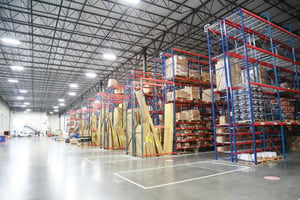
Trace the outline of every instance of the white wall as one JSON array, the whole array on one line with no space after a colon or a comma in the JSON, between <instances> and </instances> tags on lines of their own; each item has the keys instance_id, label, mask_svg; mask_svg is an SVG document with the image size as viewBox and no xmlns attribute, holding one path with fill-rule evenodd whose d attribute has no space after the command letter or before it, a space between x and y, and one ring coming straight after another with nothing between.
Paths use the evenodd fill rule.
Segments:
<instances>
[{"instance_id":1,"label":"white wall","mask_svg":"<svg viewBox=\"0 0 300 200\"><path fill-rule=\"evenodd\" d=\"M12 117L12 122L11 131L18 131L16 132L24 131L24 124L28 124L34 127L40 131L41 133L45 133L47 129L51 128L52 133L53 132L60 128L59 127L59 119L58 115L49 115L48 116L46 112L32 112L28 113L20 112L15 112Z\"/></svg>"},{"instance_id":2,"label":"white wall","mask_svg":"<svg viewBox=\"0 0 300 200\"><path fill-rule=\"evenodd\" d=\"M10 109L8 105L3 101L0 98L0 134L4 133L2 132L4 131L8 131L10 128Z\"/></svg>"},{"instance_id":3,"label":"white wall","mask_svg":"<svg viewBox=\"0 0 300 200\"><path fill-rule=\"evenodd\" d=\"M53 131L54 131L58 129L60 129L59 124L59 120L60 120L58 115L48 115L48 123L49 121L48 125L48 129L49 128Z\"/></svg>"}]
</instances>

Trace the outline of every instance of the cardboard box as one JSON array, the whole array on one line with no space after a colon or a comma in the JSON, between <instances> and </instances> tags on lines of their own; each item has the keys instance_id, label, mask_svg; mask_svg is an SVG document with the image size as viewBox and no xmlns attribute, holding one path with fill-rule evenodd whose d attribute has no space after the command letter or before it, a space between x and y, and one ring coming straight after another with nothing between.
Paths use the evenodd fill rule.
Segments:
<instances>
[{"instance_id":1,"label":"cardboard box","mask_svg":"<svg viewBox=\"0 0 300 200\"><path fill-rule=\"evenodd\" d=\"M184 90L187 94L187 99L190 100L200 100L200 88L198 87L185 87Z\"/></svg>"},{"instance_id":2,"label":"cardboard box","mask_svg":"<svg viewBox=\"0 0 300 200\"><path fill-rule=\"evenodd\" d=\"M194 79L201 80L200 70L199 72L199 70L189 69L189 78Z\"/></svg>"},{"instance_id":3,"label":"cardboard box","mask_svg":"<svg viewBox=\"0 0 300 200\"><path fill-rule=\"evenodd\" d=\"M118 86L118 84L117 80L113 79L109 79L108 82L108 87Z\"/></svg>"},{"instance_id":4,"label":"cardboard box","mask_svg":"<svg viewBox=\"0 0 300 200\"><path fill-rule=\"evenodd\" d=\"M188 62L187 58L186 58L182 56L175 55L174 58L174 63L172 63L172 58L168 58L166 61L166 78L169 80L174 76L188 77ZM173 65L171 64L174 64L174 75L173 72Z\"/></svg>"},{"instance_id":5,"label":"cardboard box","mask_svg":"<svg viewBox=\"0 0 300 200\"><path fill-rule=\"evenodd\" d=\"M259 65L255 70L253 69L249 69L250 80L251 82L255 82L265 84L269 84L269 81L266 75L266 68L263 66ZM243 83L247 83L247 70L242 70L242 81Z\"/></svg>"},{"instance_id":6,"label":"cardboard box","mask_svg":"<svg viewBox=\"0 0 300 200\"><path fill-rule=\"evenodd\" d=\"M228 122L228 117L226 116L220 116L219 119L219 123L222 124L227 124Z\"/></svg>"},{"instance_id":7,"label":"cardboard box","mask_svg":"<svg viewBox=\"0 0 300 200\"><path fill-rule=\"evenodd\" d=\"M183 121L187 120L186 112L179 112L177 113L176 114L176 120L179 121Z\"/></svg>"},{"instance_id":8,"label":"cardboard box","mask_svg":"<svg viewBox=\"0 0 300 200\"><path fill-rule=\"evenodd\" d=\"M183 89L179 89L181 90L177 90L175 91L176 99L188 99L188 97L189 97L187 92ZM167 100L170 101L174 101L174 92L172 91L170 92L168 92L167 95Z\"/></svg>"},{"instance_id":9,"label":"cardboard box","mask_svg":"<svg viewBox=\"0 0 300 200\"><path fill-rule=\"evenodd\" d=\"M211 89L205 89L204 91L203 89L202 96L202 101L207 101L211 102L212 100L212 94ZM220 98L220 94L216 93L214 93L214 98Z\"/></svg>"},{"instance_id":10,"label":"cardboard box","mask_svg":"<svg viewBox=\"0 0 300 200\"><path fill-rule=\"evenodd\" d=\"M231 58L230 60L230 64L231 70L227 70L227 75L225 73L224 59L223 58L219 60L215 66L216 70L216 78L217 90L225 90L226 88L226 75L227 77L227 80L230 80L230 72L231 74L232 86L236 86L242 83L241 69L240 60ZM227 69L229 63L227 59L227 61Z\"/></svg>"}]
</instances>

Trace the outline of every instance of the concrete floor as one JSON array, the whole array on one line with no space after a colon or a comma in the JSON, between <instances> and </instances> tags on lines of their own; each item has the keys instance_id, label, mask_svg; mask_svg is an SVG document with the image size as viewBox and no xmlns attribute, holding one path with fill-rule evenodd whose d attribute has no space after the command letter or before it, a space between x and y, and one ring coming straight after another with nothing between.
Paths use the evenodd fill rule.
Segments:
<instances>
[{"instance_id":1,"label":"concrete floor","mask_svg":"<svg viewBox=\"0 0 300 200\"><path fill-rule=\"evenodd\" d=\"M15 138L4 144L0 144L0 200L25 200L29 199L36 200L75 200L79 199L88 200L98 199L117 200L146 200L163 199L161 200L216 199L245 200L249 199L264 200L280 200L300 200L300 153L289 154L289 158L285 161L255 166L236 165L225 161L214 161L212 153L150 159L140 159L125 155L118 151L105 151L97 149L83 149L60 142L55 142L50 138ZM264 180L264 176L280 176L280 181L272 181Z\"/></svg>"}]
</instances>

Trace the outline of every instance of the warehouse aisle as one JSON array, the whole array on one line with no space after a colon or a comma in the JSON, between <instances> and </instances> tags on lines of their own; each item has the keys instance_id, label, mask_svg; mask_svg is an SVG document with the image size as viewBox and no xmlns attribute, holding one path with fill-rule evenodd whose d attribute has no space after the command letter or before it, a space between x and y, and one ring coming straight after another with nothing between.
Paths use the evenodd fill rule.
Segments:
<instances>
[{"instance_id":1,"label":"warehouse aisle","mask_svg":"<svg viewBox=\"0 0 300 200\"><path fill-rule=\"evenodd\" d=\"M300 193L299 186L300 182L299 171L300 153L289 154L290 158L286 162L272 163L256 167L251 167L224 162L214 161L212 153L150 159L133 158L125 155L118 151L105 151L97 149L82 149L59 142L55 142L50 138L40 138L15 138L4 144L0 144L0 188L1 200L29 199L56 200L71 200L82 199L86 200L99 199L117 200L124 199L136 200L157 199L235 199L243 200L250 199L300 199ZM280 181L270 181L264 180L264 176L280 176Z\"/></svg>"}]
</instances>

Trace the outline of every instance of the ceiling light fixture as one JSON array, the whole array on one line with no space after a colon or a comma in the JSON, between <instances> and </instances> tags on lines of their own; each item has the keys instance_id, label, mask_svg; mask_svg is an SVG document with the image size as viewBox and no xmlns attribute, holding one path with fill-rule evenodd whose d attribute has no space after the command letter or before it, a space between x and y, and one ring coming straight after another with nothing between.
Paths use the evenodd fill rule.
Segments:
<instances>
[{"instance_id":1,"label":"ceiling light fixture","mask_svg":"<svg viewBox=\"0 0 300 200\"><path fill-rule=\"evenodd\" d=\"M59 102L64 102L64 99L58 99Z\"/></svg>"},{"instance_id":2,"label":"ceiling light fixture","mask_svg":"<svg viewBox=\"0 0 300 200\"><path fill-rule=\"evenodd\" d=\"M61 106L65 106L65 104L63 103L58 104Z\"/></svg>"},{"instance_id":3,"label":"ceiling light fixture","mask_svg":"<svg viewBox=\"0 0 300 200\"><path fill-rule=\"evenodd\" d=\"M8 82L13 83L17 83L20 82L16 79L8 79Z\"/></svg>"},{"instance_id":4,"label":"ceiling light fixture","mask_svg":"<svg viewBox=\"0 0 300 200\"><path fill-rule=\"evenodd\" d=\"M70 97L71 96L75 96L77 94L74 92L69 92Z\"/></svg>"},{"instance_id":5,"label":"ceiling light fixture","mask_svg":"<svg viewBox=\"0 0 300 200\"><path fill-rule=\"evenodd\" d=\"M57 109L59 107L57 106L53 106L54 109Z\"/></svg>"},{"instance_id":6,"label":"ceiling light fixture","mask_svg":"<svg viewBox=\"0 0 300 200\"><path fill-rule=\"evenodd\" d=\"M68 87L73 88L78 88L78 85L74 83L72 83L68 85L70 86Z\"/></svg>"},{"instance_id":7,"label":"ceiling light fixture","mask_svg":"<svg viewBox=\"0 0 300 200\"><path fill-rule=\"evenodd\" d=\"M109 53L104 53L103 55L103 59L113 61L116 59L116 55Z\"/></svg>"},{"instance_id":8,"label":"ceiling light fixture","mask_svg":"<svg viewBox=\"0 0 300 200\"><path fill-rule=\"evenodd\" d=\"M30 112L32 110L30 109L26 109L27 112Z\"/></svg>"},{"instance_id":9,"label":"ceiling light fixture","mask_svg":"<svg viewBox=\"0 0 300 200\"><path fill-rule=\"evenodd\" d=\"M14 71L23 71L24 69L24 67L22 66L13 65L15 66L10 66L10 68Z\"/></svg>"},{"instance_id":10,"label":"ceiling light fixture","mask_svg":"<svg viewBox=\"0 0 300 200\"><path fill-rule=\"evenodd\" d=\"M140 0L122 0L122 2L129 4L135 4L139 3Z\"/></svg>"},{"instance_id":11,"label":"ceiling light fixture","mask_svg":"<svg viewBox=\"0 0 300 200\"><path fill-rule=\"evenodd\" d=\"M21 105L21 107L25 108L27 106L25 105Z\"/></svg>"},{"instance_id":12,"label":"ceiling light fixture","mask_svg":"<svg viewBox=\"0 0 300 200\"><path fill-rule=\"evenodd\" d=\"M21 42L19 40L12 38L2 38L1 41L6 44L10 45L14 45L15 46L20 44Z\"/></svg>"},{"instance_id":13,"label":"ceiling light fixture","mask_svg":"<svg viewBox=\"0 0 300 200\"><path fill-rule=\"evenodd\" d=\"M59 110L57 109L55 109L54 112L59 112Z\"/></svg>"},{"instance_id":14,"label":"ceiling light fixture","mask_svg":"<svg viewBox=\"0 0 300 200\"><path fill-rule=\"evenodd\" d=\"M17 99L20 100L24 100L24 97L22 96L18 96Z\"/></svg>"},{"instance_id":15,"label":"ceiling light fixture","mask_svg":"<svg viewBox=\"0 0 300 200\"><path fill-rule=\"evenodd\" d=\"M53 112L49 112L49 114L53 114Z\"/></svg>"},{"instance_id":16,"label":"ceiling light fixture","mask_svg":"<svg viewBox=\"0 0 300 200\"><path fill-rule=\"evenodd\" d=\"M89 78L94 78L98 75L97 74L88 72L87 74L86 72L86 76Z\"/></svg>"},{"instance_id":17,"label":"ceiling light fixture","mask_svg":"<svg viewBox=\"0 0 300 200\"><path fill-rule=\"evenodd\" d=\"M30 103L28 102L24 102L24 105L30 105Z\"/></svg>"},{"instance_id":18,"label":"ceiling light fixture","mask_svg":"<svg viewBox=\"0 0 300 200\"><path fill-rule=\"evenodd\" d=\"M20 89L19 92L23 94L25 94L29 91L21 89Z\"/></svg>"}]
</instances>

